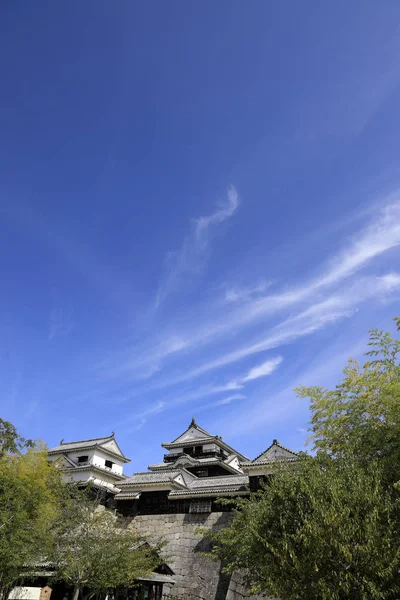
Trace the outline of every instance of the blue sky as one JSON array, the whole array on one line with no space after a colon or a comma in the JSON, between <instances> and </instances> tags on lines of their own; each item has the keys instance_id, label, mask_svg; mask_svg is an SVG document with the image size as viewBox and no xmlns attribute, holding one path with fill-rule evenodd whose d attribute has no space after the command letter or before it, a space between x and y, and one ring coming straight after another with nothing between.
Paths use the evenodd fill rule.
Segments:
<instances>
[{"instance_id":1,"label":"blue sky","mask_svg":"<svg viewBox=\"0 0 400 600\"><path fill-rule=\"evenodd\" d=\"M391 317L400 314L400 47L398 2L335 3L242 1L108 2L2 2L0 8L0 55L2 79L0 106L0 223L2 291L0 298L0 392L2 416L13 421L24 435L43 438L49 445L116 432L117 439L132 462L127 471L140 470L162 458L161 442L175 438L195 415L199 423L253 458L275 438L293 449L303 448L309 416L307 402L296 398L292 390L298 383L334 385L348 356L362 357L369 327L392 328Z\"/></svg>"}]
</instances>

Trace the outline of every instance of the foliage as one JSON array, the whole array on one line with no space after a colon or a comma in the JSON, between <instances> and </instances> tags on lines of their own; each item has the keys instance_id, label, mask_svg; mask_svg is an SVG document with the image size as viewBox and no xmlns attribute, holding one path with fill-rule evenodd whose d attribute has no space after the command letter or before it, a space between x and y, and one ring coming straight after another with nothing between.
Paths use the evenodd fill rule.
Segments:
<instances>
[{"instance_id":1,"label":"foliage","mask_svg":"<svg viewBox=\"0 0 400 600\"><path fill-rule=\"evenodd\" d=\"M57 487L60 482L59 476L55 468L48 464L46 450L37 446L24 453L9 454L3 453L0 457L0 599L3 600L20 577L22 567L44 556L48 553L51 541L52 525L56 517L58 508L57 499ZM8 450L15 452L16 444L23 443L18 435L14 435L12 443L7 443Z\"/></svg>"},{"instance_id":2,"label":"foliage","mask_svg":"<svg viewBox=\"0 0 400 600\"><path fill-rule=\"evenodd\" d=\"M78 597L84 587L93 593L110 593L119 587L132 585L138 577L147 575L160 563L156 548L152 548L145 543L132 531L119 527L115 514L96 503L84 492L66 486L63 501L63 513L57 525L56 541L53 553L53 561L57 566L57 577L74 586L74 600Z\"/></svg>"},{"instance_id":3,"label":"foliage","mask_svg":"<svg viewBox=\"0 0 400 600\"><path fill-rule=\"evenodd\" d=\"M248 584L253 586L253 592L263 592L287 600L338 600L357 599L381 600L398 598L400 591L399 571L400 567L400 551L398 543L398 525L393 517L398 509L399 500L392 497L382 486L379 465L372 463L363 470L352 460L342 462L325 456L312 459L305 456L293 467L281 467L270 481L267 488L246 499L239 499L232 526L210 536L214 543L211 556L222 561L225 572L242 571Z\"/></svg>"},{"instance_id":4,"label":"foliage","mask_svg":"<svg viewBox=\"0 0 400 600\"><path fill-rule=\"evenodd\" d=\"M54 463L49 463L46 449L23 439L11 423L0 420L0 600L5 600L13 586L21 582L22 574L41 562L51 563L57 577L75 586L75 599L84 587L94 593L111 591L120 586L130 586L140 575L146 575L156 567L159 562L157 551L142 542L135 533L119 528L115 514L105 509L93 497L93 490L89 488L83 490L74 485L65 485Z\"/></svg>"},{"instance_id":5,"label":"foliage","mask_svg":"<svg viewBox=\"0 0 400 600\"><path fill-rule=\"evenodd\" d=\"M21 450L34 447L34 444L32 440L27 440L18 434L16 429L14 425L7 421L0 418L0 456L4 456L6 454L18 454Z\"/></svg>"},{"instance_id":6,"label":"foliage","mask_svg":"<svg viewBox=\"0 0 400 600\"><path fill-rule=\"evenodd\" d=\"M400 598L400 552L398 540L400 535L400 369L399 361L400 342L384 331L372 330L370 334L368 360L362 367L354 360L349 360L341 382L332 390L316 387L299 387L297 395L311 399L311 435L317 455L312 458L302 454L297 462L278 468L264 489L247 499L237 500L232 526L209 536L214 543L211 556L222 561L225 571L241 570L254 590L268 593L286 600L345 600L349 599L392 600ZM396 325L400 330L400 319L395 319Z\"/></svg>"},{"instance_id":7,"label":"foliage","mask_svg":"<svg viewBox=\"0 0 400 600\"><path fill-rule=\"evenodd\" d=\"M296 390L299 396L311 398L311 438L316 449L341 458L353 457L365 464L377 458L384 469L386 481L393 483L400 480L400 366L398 358L400 350L400 340L396 340L388 333L377 330L370 331L369 351L367 355L371 358L361 367L355 360L350 360L344 371L344 378L332 391L319 387L300 387ZM400 330L400 319L395 319L396 325Z\"/></svg>"}]
</instances>

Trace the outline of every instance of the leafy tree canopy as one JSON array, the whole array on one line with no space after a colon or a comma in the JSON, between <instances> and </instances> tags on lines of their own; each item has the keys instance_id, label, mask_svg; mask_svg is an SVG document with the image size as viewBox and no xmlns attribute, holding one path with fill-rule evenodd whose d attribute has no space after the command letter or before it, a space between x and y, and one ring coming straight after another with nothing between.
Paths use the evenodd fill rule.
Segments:
<instances>
[{"instance_id":1,"label":"leafy tree canopy","mask_svg":"<svg viewBox=\"0 0 400 600\"><path fill-rule=\"evenodd\" d=\"M79 490L66 486L63 501L63 512L56 528L55 543L53 551L53 561L57 566L57 577L74 586L74 600L78 598L84 587L94 594L105 594L113 592L118 587L132 585L138 577L148 575L160 562L158 554L159 548L150 547L134 531L122 528L115 514L94 502L85 491Z\"/></svg>"},{"instance_id":2,"label":"leafy tree canopy","mask_svg":"<svg viewBox=\"0 0 400 600\"><path fill-rule=\"evenodd\" d=\"M0 599L7 598L9 591L20 577L22 567L45 556L49 552L52 535L52 527L58 513L58 500L57 487L61 484L59 475L53 465L48 464L46 449L37 446L30 449L24 454L7 454L3 453L0 457ZM9 445L9 451L15 451L15 446Z\"/></svg>"},{"instance_id":3,"label":"leafy tree canopy","mask_svg":"<svg viewBox=\"0 0 400 600\"><path fill-rule=\"evenodd\" d=\"M311 436L317 454L312 458L304 454L296 462L278 467L264 489L247 499L237 500L232 526L209 536L214 543L211 556L222 561L225 571L241 570L253 591L260 591L287 600L349 600L394 600L400 597L400 547L398 542L400 533L400 371L399 360L400 342L384 331L372 330L370 334L368 361L362 366L351 360L345 369L343 378L335 388L330 390L319 387L299 387L297 394L311 399ZM400 329L400 319L395 319L396 325Z\"/></svg>"},{"instance_id":4,"label":"leafy tree canopy","mask_svg":"<svg viewBox=\"0 0 400 600\"><path fill-rule=\"evenodd\" d=\"M242 571L252 592L262 592L286 600L339 600L358 599L381 600L398 598L400 590L399 572L400 566L400 551L398 541L398 523L394 517L399 508L399 500L382 487L380 466L373 462L363 469L350 460L338 461L326 456L319 456L313 459L304 455L294 467L280 467L270 481L267 488L246 499L239 500L232 526L210 536L214 543L211 557L222 560L225 572Z\"/></svg>"},{"instance_id":5,"label":"leafy tree canopy","mask_svg":"<svg viewBox=\"0 0 400 600\"><path fill-rule=\"evenodd\" d=\"M306 387L302 386L296 389L298 396L311 398L311 439L316 450L326 452L336 457L348 458L352 457L366 464L372 459L378 459L385 471L385 476L390 483L400 480L400 366L399 362L400 340L394 338L388 333L374 329L370 333L369 350L367 354L369 359L363 366L351 359L344 371L344 378L332 391L318 386ZM396 325L400 330L400 319L395 319Z\"/></svg>"},{"instance_id":6,"label":"leafy tree canopy","mask_svg":"<svg viewBox=\"0 0 400 600\"><path fill-rule=\"evenodd\" d=\"M16 429L14 425L7 421L0 418L0 456L7 454L15 454L20 452L21 450L35 446L33 440L27 440L18 434Z\"/></svg>"},{"instance_id":7,"label":"leafy tree canopy","mask_svg":"<svg viewBox=\"0 0 400 600\"><path fill-rule=\"evenodd\" d=\"M61 473L54 463L49 462L46 448L23 439L11 423L0 421L0 600L6 600L11 589L23 580L22 572L28 575L30 570L43 561L50 563L56 577L74 586L76 599L84 588L94 593L108 593L121 586L130 586L138 577L148 575L159 563L158 548L153 548L146 544L133 532L122 527L114 513L99 505L90 487L82 489L75 485L63 483Z\"/></svg>"}]
</instances>

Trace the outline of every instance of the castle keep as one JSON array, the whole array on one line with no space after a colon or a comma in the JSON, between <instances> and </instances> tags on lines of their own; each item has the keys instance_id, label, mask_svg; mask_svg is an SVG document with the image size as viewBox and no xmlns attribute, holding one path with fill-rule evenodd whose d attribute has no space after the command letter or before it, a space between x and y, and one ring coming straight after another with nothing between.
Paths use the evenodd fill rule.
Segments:
<instances>
[{"instance_id":1,"label":"castle keep","mask_svg":"<svg viewBox=\"0 0 400 600\"><path fill-rule=\"evenodd\" d=\"M125 517L126 526L134 528L150 542L163 540L170 574L165 576L155 574L154 590L157 582L158 597L163 583L163 594L172 594L180 598L194 598L202 600L240 600L247 597L239 574L230 577L220 573L220 565L213 563L201 554L208 549L208 542L196 533L199 526L215 530L228 525L231 518L230 509L217 503L217 499L248 495L259 488L261 481L271 473L276 462L296 461L296 453L273 440L272 444L256 458L251 460L226 443L220 436L212 434L201 428L193 418L187 429L175 439L161 444L164 450L163 461L149 466L147 471L134 473L133 477L125 477L122 472L122 465L129 460L123 454L113 436L61 445L49 451L51 459L58 460L67 481L91 481L97 486L104 489L119 513Z\"/></svg>"}]
</instances>

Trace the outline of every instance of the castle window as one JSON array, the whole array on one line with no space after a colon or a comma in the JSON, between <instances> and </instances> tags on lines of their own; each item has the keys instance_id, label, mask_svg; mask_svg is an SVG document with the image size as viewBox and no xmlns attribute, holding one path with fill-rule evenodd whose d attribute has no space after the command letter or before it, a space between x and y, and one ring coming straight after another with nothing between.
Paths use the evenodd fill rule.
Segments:
<instances>
[{"instance_id":1,"label":"castle window","mask_svg":"<svg viewBox=\"0 0 400 600\"><path fill-rule=\"evenodd\" d=\"M250 491L255 492L262 488L264 483L265 484L268 480L268 476L263 475L260 475L256 476L250 476L249 479L249 483Z\"/></svg>"},{"instance_id":2,"label":"castle window","mask_svg":"<svg viewBox=\"0 0 400 600\"><path fill-rule=\"evenodd\" d=\"M112 469L110 468L112 468L114 463L113 462L109 460L105 460L105 467Z\"/></svg>"},{"instance_id":3,"label":"castle window","mask_svg":"<svg viewBox=\"0 0 400 600\"><path fill-rule=\"evenodd\" d=\"M78 459L78 464L80 464L88 462L88 456L86 455L82 455L84 456L79 456Z\"/></svg>"},{"instance_id":4,"label":"castle window","mask_svg":"<svg viewBox=\"0 0 400 600\"><path fill-rule=\"evenodd\" d=\"M199 477L208 477L208 469L201 469L203 470L198 470L196 474Z\"/></svg>"},{"instance_id":5,"label":"castle window","mask_svg":"<svg viewBox=\"0 0 400 600\"><path fill-rule=\"evenodd\" d=\"M189 509L189 513L206 513L211 512L211 500L205 500L201 499L203 500L192 500L190 503Z\"/></svg>"}]
</instances>

